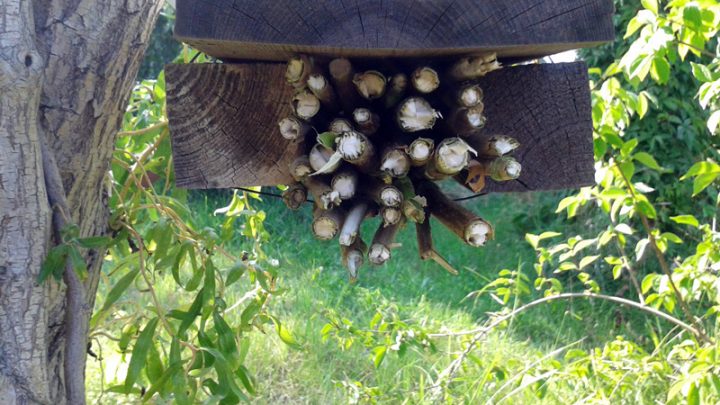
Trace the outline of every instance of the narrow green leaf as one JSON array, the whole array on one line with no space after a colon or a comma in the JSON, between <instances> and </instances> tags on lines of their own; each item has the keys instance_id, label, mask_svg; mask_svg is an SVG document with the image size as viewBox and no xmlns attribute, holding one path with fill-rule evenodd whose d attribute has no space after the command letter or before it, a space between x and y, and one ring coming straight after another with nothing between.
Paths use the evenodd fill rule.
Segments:
<instances>
[{"instance_id":1,"label":"narrow green leaf","mask_svg":"<svg viewBox=\"0 0 720 405\"><path fill-rule=\"evenodd\" d=\"M639 152L634 154L633 158L637 161L650 168L654 170L660 171L664 170L657 162L655 158L651 155L645 152Z\"/></svg>"},{"instance_id":2,"label":"narrow green leaf","mask_svg":"<svg viewBox=\"0 0 720 405\"><path fill-rule=\"evenodd\" d=\"M159 320L157 317L150 320L140 334L135 343L124 384L126 393L129 393L135 383L139 377L142 370L145 366L149 349L152 344L155 332Z\"/></svg>"},{"instance_id":3,"label":"narrow green leaf","mask_svg":"<svg viewBox=\"0 0 720 405\"><path fill-rule=\"evenodd\" d=\"M697 196L699 194L713 183L718 176L720 176L720 173L707 173L698 176L695 178L693 188L693 196Z\"/></svg>"},{"instance_id":4,"label":"narrow green leaf","mask_svg":"<svg viewBox=\"0 0 720 405\"><path fill-rule=\"evenodd\" d=\"M139 268L131 271L120 279L116 283L107 295L101 311L105 311L109 309L123 294L132 283L135 279L139 273Z\"/></svg>"},{"instance_id":5,"label":"narrow green leaf","mask_svg":"<svg viewBox=\"0 0 720 405\"><path fill-rule=\"evenodd\" d=\"M671 220L679 224L690 225L696 228L700 227L699 226L699 222L694 216L690 215L679 215L681 216L670 217Z\"/></svg>"},{"instance_id":6,"label":"narrow green leaf","mask_svg":"<svg viewBox=\"0 0 720 405\"><path fill-rule=\"evenodd\" d=\"M62 277L69 252L69 245L63 244L54 247L49 251L47 256L43 262L37 279L38 283L43 283L51 274L59 281Z\"/></svg>"},{"instance_id":7,"label":"narrow green leaf","mask_svg":"<svg viewBox=\"0 0 720 405\"><path fill-rule=\"evenodd\" d=\"M658 7L658 3L657 0L641 0L641 3L644 8L653 12L653 14L657 15L659 11Z\"/></svg>"},{"instance_id":8,"label":"narrow green leaf","mask_svg":"<svg viewBox=\"0 0 720 405\"><path fill-rule=\"evenodd\" d=\"M373 359L375 368L379 368L383 361L386 355L387 351L387 347L385 346L379 346L374 349L374 357Z\"/></svg>"}]
</instances>

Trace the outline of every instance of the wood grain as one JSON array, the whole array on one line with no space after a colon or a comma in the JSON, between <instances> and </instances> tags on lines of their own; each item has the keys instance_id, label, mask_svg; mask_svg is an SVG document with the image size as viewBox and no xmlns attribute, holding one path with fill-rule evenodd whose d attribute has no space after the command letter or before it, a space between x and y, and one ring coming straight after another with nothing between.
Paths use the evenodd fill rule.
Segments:
<instances>
[{"instance_id":1,"label":"wood grain","mask_svg":"<svg viewBox=\"0 0 720 405\"><path fill-rule=\"evenodd\" d=\"M283 80L285 65L260 62L256 64L216 64L170 65L166 68L169 117L178 186L190 188L224 188L292 183L287 168L300 147L283 139L277 128L277 121L289 112L290 87ZM514 154L523 165L523 173L519 180L508 183L488 182L488 192L547 190L578 187L591 184L593 180L592 129L587 67L584 63L529 65L506 68L492 73L480 81L485 93L488 124L482 134L506 134L517 138L523 145Z\"/></svg>"},{"instance_id":2,"label":"wood grain","mask_svg":"<svg viewBox=\"0 0 720 405\"><path fill-rule=\"evenodd\" d=\"M612 20L614 9L612 0L312 0L177 0L176 38L217 58L283 61L298 53L336 57L434 57L493 51L497 51L500 57L526 59L589 46L612 40L614 36Z\"/></svg>"}]
</instances>

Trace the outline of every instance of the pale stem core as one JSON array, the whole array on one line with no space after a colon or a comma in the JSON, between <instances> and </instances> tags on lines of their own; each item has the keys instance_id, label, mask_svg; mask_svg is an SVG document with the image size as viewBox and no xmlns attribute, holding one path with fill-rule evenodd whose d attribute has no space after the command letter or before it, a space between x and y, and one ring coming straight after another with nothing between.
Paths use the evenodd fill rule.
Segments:
<instances>
[{"instance_id":1,"label":"pale stem core","mask_svg":"<svg viewBox=\"0 0 720 405\"><path fill-rule=\"evenodd\" d=\"M461 104L466 107L472 107L478 105L482 101L483 95L482 91L476 86L471 86L464 88L461 92L460 96Z\"/></svg>"},{"instance_id":2,"label":"pale stem core","mask_svg":"<svg viewBox=\"0 0 720 405\"><path fill-rule=\"evenodd\" d=\"M370 100L379 98L384 94L386 85L386 79L381 73L373 71L369 71L359 75L353 80L359 93L365 98Z\"/></svg>"},{"instance_id":3,"label":"pale stem core","mask_svg":"<svg viewBox=\"0 0 720 405\"><path fill-rule=\"evenodd\" d=\"M303 74L305 67L304 61L300 58L292 58L288 63L286 72L286 76L287 80L291 82L295 82L299 81Z\"/></svg>"},{"instance_id":4,"label":"pale stem core","mask_svg":"<svg viewBox=\"0 0 720 405\"><path fill-rule=\"evenodd\" d=\"M373 244L370 249L368 255L370 262L376 265L381 265L387 262L391 258L391 253L389 249L385 246L381 244Z\"/></svg>"},{"instance_id":5,"label":"pale stem core","mask_svg":"<svg viewBox=\"0 0 720 405\"><path fill-rule=\"evenodd\" d=\"M372 114L370 110L366 108L357 108L354 112L354 117L355 121L359 124L363 124L368 122L371 120Z\"/></svg>"},{"instance_id":6,"label":"pale stem core","mask_svg":"<svg viewBox=\"0 0 720 405\"><path fill-rule=\"evenodd\" d=\"M470 125L475 128L481 128L485 126L486 120L483 114L481 109L472 108L467 111L467 120Z\"/></svg>"},{"instance_id":7,"label":"pale stem core","mask_svg":"<svg viewBox=\"0 0 720 405\"><path fill-rule=\"evenodd\" d=\"M519 146L517 141L511 138L507 137L497 137L493 142L493 147L496 152L501 156L505 155L512 152Z\"/></svg>"},{"instance_id":8,"label":"pale stem core","mask_svg":"<svg viewBox=\"0 0 720 405\"><path fill-rule=\"evenodd\" d=\"M311 174L313 171L311 167L304 164L302 164L295 166L294 171L294 173L295 177L299 178L303 178Z\"/></svg>"},{"instance_id":9,"label":"pale stem core","mask_svg":"<svg viewBox=\"0 0 720 405\"><path fill-rule=\"evenodd\" d=\"M351 279L357 279L358 275L358 270L362 265L364 261L363 255L361 251L357 250L351 250L347 255L347 268L349 272Z\"/></svg>"},{"instance_id":10,"label":"pale stem core","mask_svg":"<svg viewBox=\"0 0 720 405\"><path fill-rule=\"evenodd\" d=\"M338 134L343 134L343 133L352 131L352 126L347 120L343 119L336 119L331 122L329 129L329 131Z\"/></svg>"},{"instance_id":11,"label":"pale stem core","mask_svg":"<svg viewBox=\"0 0 720 405\"><path fill-rule=\"evenodd\" d=\"M348 200L354 197L356 192L356 186L357 180L354 176L347 174L343 175L340 175L335 178L332 184L333 189L339 193L341 199Z\"/></svg>"},{"instance_id":12,"label":"pale stem core","mask_svg":"<svg viewBox=\"0 0 720 405\"><path fill-rule=\"evenodd\" d=\"M400 177L407 174L411 165L407 154L402 151L395 149L384 155L380 170L387 172L394 177Z\"/></svg>"},{"instance_id":13,"label":"pale stem core","mask_svg":"<svg viewBox=\"0 0 720 405\"><path fill-rule=\"evenodd\" d=\"M521 174L522 168L521 164L515 160L514 160L507 162L506 168L506 172L511 178L515 179L519 178L520 174Z\"/></svg>"},{"instance_id":14,"label":"pale stem core","mask_svg":"<svg viewBox=\"0 0 720 405\"><path fill-rule=\"evenodd\" d=\"M343 225L339 239L340 245L349 246L355 242L361 224L367 211L367 204L361 203L354 206L348 215Z\"/></svg>"},{"instance_id":15,"label":"pale stem core","mask_svg":"<svg viewBox=\"0 0 720 405\"><path fill-rule=\"evenodd\" d=\"M432 128L438 118L443 118L439 111L434 110L430 104L424 99L417 97L413 97L404 101L401 106L399 112L399 122L403 130L410 132L415 132Z\"/></svg>"},{"instance_id":16,"label":"pale stem core","mask_svg":"<svg viewBox=\"0 0 720 405\"><path fill-rule=\"evenodd\" d=\"M383 221L384 226L389 226L397 224L401 220L402 216L402 211L396 208L392 207L383 207L381 215L382 215Z\"/></svg>"},{"instance_id":17,"label":"pale stem core","mask_svg":"<svg viewBox=\"0 0 720 405\"><path fill-rule=\"evenodd\" d=\"M338 152L346 159L352 161L360 158L363 154L367 146L367 141L360 134L353 132L346 132L340 139L338 146Z\"/></svg>"},{"instance_id":18,"label":"pale stem core","mask_svg":"<svg viewBox=\"0 0 720 405\"><path fill-rule=\"evenodd\" d=\"M319 144L316 144L312 149L309 155L310 164L313 170L317 171L324 167L328 162L332 156L333 152L330 150ZM337 166L339 166L339 161Z\"/></svg>"},{"instance_id":19,"label":"pale stem core","mask_svg":"<svg viewBox=\"0 0 720 405\"><path fill-rule=\"evenodd\" d=\"M391 84L392 88L396 91L402 91L406 89L408 84L408 78L405 74L401 73L394 75L391 80Z\"/></svg>"},{"instance_id":20,"label":"pale stem core","mask_svg":"<svg viewBox=\"0 0 720 405\"><path fill-rule=\"evenodd\" d=\"M394 187L388 186L383 189L380 193L380 198L384 205L388 207L399 207L402 202L402 195L398 189Z\"/></svg>"},{"instance_id":21,"label":"pale stem core","mask_svg":"<svg viewBox=\"0 0 720 405\"><path fill-rule=\"evenodd\" d=\"M298 116L302 118L311 118L315 116L318 112L320 108L320 102L318 98L312 94L307 92L303 92L296 95L294 99L294 103L295 110Z\"/></svg>"},{"instance_id":22,"label":"pale stem core","mask_svg":"<svg viewBox=\"0 0 720 405\"><path fill-rule=\"evenodd\" d=\"M438 165L438 169L442 172L448 174L453 174L461 171L467 166L469 159L469 154L470 148L468 144L461 140L456 138L449 141L445 141L439 146L436 157Z\"/></svg>"},{"instance_id":23,"label":"pale stem core","mask_svg":"<svg viewBox=\"0 0 720 405\"><path fill-rule=\"evenodd\" d=\"M329 209L335 206L341 205L342 201L338 192L333 190L334 191L327 192L321 196L321 202L324 209Z\"/></svg>"},{"instance_id":24,"label":"pale stem core","mask_svg":"<svg viewBox=\"0 0 720 405\"><path fill-rule=\"evenodd\" d=\"M469 225L466 229L465 234L465 239L468 244L474 247L479 247L484 246L486 242L487 242L492 231L492 227L486 222L482 220L476 220Z\"/></svg>"},{"instance_id":25,"label":"pale stem core","mask_svg":"<svg viewBox=\"0 0 720 405\"><path fill-rule=\"evenodd\" d=\"M320 91L324 90L327 85L327 82L323 75L316 74L312 74L308 79L307 83L309 88L314 91Z\"/></svg>"},{"instance_id":26,"label":"pale stem core","mask_svg":"<svg viewBox=\"0 0 720 405\"><path fill-rule=\"evenodd\" d=\"M425 141L414 141L410 146L409 150L409 154L412 160L418 162L423 162L427 161L430 157L432 153L431 145Z\"/></svg>"},{"instance_id":27,"label":"pale stem core","mask_svg":"<svg viewBox=\"0 0 720 405\"><path fill-rule=\"evenodd\" d=\"M293 140L297 139L300 135L301 125L296 119L288 117L281 120L279 124L281 134L285 139L289 140Z\"/></svg>"},{"instance_id":28,"label":"pale stem core","mask_svg":"<svg viewBox=\"0 0 720 405\"><path fill-rule=\"evenodd\" d=\"M338 225L333 219L326 217L320 217L313 222L313 230L316 237L322 240L329 240L335 237L338 231Z\"/></svg>"},{"instance_id":29,"label":"pale stem core","mask_svg":"<svg viewBox=\"0 0 720 405\"><path fill-rule=\"evenodd\" d=\"M436 71L428 67L424 67L417 70L413 73L413 85L419 92L424 93L430 93L436 90L440 85L440 80L438 75Z\"/></svg>"}]
</instances>

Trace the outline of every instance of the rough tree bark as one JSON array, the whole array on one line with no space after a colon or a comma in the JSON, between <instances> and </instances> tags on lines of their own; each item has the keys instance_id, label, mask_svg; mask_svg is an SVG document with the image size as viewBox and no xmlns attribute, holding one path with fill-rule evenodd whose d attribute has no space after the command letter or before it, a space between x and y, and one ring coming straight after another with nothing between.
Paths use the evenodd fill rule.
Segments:
<instances>
[{"instance_id":1,"label":"rough tree bark","mask_svg":"<svg viewBox=\"0 0 720 405\"><path fill-rule=\"evenodd\" d=\"M49 248L56 242L52 237L53 224L44 175L47 170L48 159L43 160L42 142L57 163L66 195L70 221L78 225L81 237L106 235L108 213L104 183L117 131L151 30L163 0L0 0L0 404L84 404L84 364L86 339L75 347L76 356L67 356L65 321L67 304L65 286L52 281L39 285L36 281L40 266ZM84 282L85 303L71 317L81 320L82 336L87 337L87 321L94 303L102 252L90 252L86 258L90 275Z\"/></svg>"}]
</instances>

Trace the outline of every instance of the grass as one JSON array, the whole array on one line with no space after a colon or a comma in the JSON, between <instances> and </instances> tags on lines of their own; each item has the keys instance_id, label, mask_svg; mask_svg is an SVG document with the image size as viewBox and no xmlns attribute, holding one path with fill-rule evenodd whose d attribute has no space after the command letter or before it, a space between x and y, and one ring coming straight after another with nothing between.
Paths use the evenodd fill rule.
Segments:
<instances>
[{"instance_id":1,"label":"grass","mask_svg":"<svg viewBox=\"0 0 720 405\"><path fill-rule=\"evenodd\" d=\"M265 252L280 262L279 286L287 291L272 300L270 309L292 332L303 349L296 350L282 343L274 333L252 335L247 364L258 384L257 404L291 403L295 404L344 403L372 392L382 393L372 398L380 403L421 402L432 381L453 359L452 354L461 349L459 339L442 339L437 342L437 352L410 350L403 357L391 352L377 369L373 363L373 353L357 341L348 347L336 339L322 339L321 330L327 322L325 311L329 309L361 328L365 328L378 311L393 313L408 324L419 325L430 331L455 331L472 329L487 318L488 313L502 308L487 294L475 299L465 299L469 294L480 289L496 277L499 269L524 267L529 272L535 254L524 240L525 233L548 230L556 220L552 211L561 196L555 192L523 195L494 195L471 201L468 205L496 226L496 239L483 249L469 248L438 224L433 227L437 249L460 270L460 276L452 276L434 264L419 261L413 229L405 229L398 240L403 246L396 250L390 264L380 268L362 268L358 284L349 284L335 243L315 241L309 232L311 216L310 206L298 212L289 212L279 200L268 198L253 204L267 213L265 227L272 237L264 245ZM480 383L493 370L506 366L519 370L560 346L585 338L585 347L600 345L627 330L614 327L618 311L610 311L611 305L575 301L569 305L560 303L544 306L518 318L511 327L491 334L473 354L474 359L464 372L467 381L461 384L459 401L474 402L490 398L499 387ZM197 215L199 228L221 224L223 218L213 216L211 212L227 203L229 195L219 192L192 194L191 206ZM556 387L543 402L559 403L575 394L566 388ZM170 278L155 286L164 299L173 299L174 284ZM104 345L106 363L117 362L119 355L113 352L113 342ZM123 371L115 374L106 372L106 386L122 381ZM538 401L522 392L513 397L515 402ZM98 374L98 363L91 360L88 364L89 375ZM244 290L228 294L228 305L243 295ZM375 227L375 223L364 226L363 233L368 240ZM98 387L94 384L89 393L97 399ZM117 403L118 397L107 396L109 403ZM627 322L635 322L634 314L626 315ZM353 385L355 380L362 383L362 390ZM235 249L243 247L239 241Z\"/></svg>"}]
</instances>

